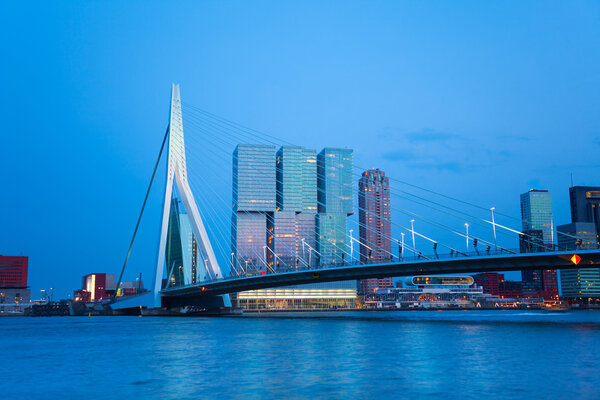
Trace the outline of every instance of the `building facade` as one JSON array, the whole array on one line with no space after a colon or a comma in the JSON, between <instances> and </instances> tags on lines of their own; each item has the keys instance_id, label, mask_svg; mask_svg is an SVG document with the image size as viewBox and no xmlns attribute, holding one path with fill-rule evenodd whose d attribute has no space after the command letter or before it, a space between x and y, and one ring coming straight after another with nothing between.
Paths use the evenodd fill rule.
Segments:
<instances>
[{"instance_id":1,"label":"building facade","mask_svg":"<svg viewBox=\"0 0 600 400\"><path fill-rule=\"evenodd\" d=\"M30 290L27 285L28 273L28 257L24 256L0 256L0 313L24 312L24 306L30 304Z\"/></svg>"},{"instance_id":2,"label":"building facade","mask_svg":"<svg viewBox=\"0 0 600 400\"><path fill-rule=\"evenodd\" d=\"M520 248L521 252L536 252L551 251L554 247L554 229L551 194L546 190L538 190L532 189L520 196L521 208L522 229L523 233L520 237ZM538 294L546 300L556 299L558 295L558 283L556 270L550 269L545 270L526 270L522 271L522 281L528 291Z\"/></svg>"},{"instance_id":3,"label":"building facade","mask_svg":"<svg viewBox=\"0 0 600 400\"><path fill-rule=\"evenodd\" d=\"M476 274L472 276L476 285L483 288L483 292L496 296L500 296L500 286L504 281L504 274L492 272L488 272L486 273L482 273Z\"/></svg>"},{"instance_id":4,"label":"building facade","mask_svg":"<svg viewBox=\"0 0 600 400\"><path fill-rule=\"evenodd\" d=\"M522 231L538 230L542 232L543 243L551 249L554 243L552 204L551 194L546 190L540 190L532 189L520 196L521 208Z\"/></svg>"},{"instance_id":5,"label":"building facade","mask_svg":"<svg viewBox=\"0 0 600 400\"><path fill-rule=\"evenodd\" d=\"M594 224L594 230L596 234L595 239L595 244L600 245L600 187L580 186L576 186L569 189L572 222L577 223L589 223Z\"/></svg>"},{"instance_id":6,"label":"building facade","mask_svg":"<svg viewBox=\"0 0 600 400\"><path fill-rule=\"evenodd\" d=\"M99 273L92 273L82 277L82 286L80 290L75 291L73 297L75 301L94 302L103 300L113 296L115 291L116 284L115 282L115 274Z\"/></svg>"},{"instance_id":7,"label":"building facade","mask_svg":"<svg viewBox=\"0 0 600 400\"><path fill-rule=\"evenodd\" d=\"M390 192L389 181L384 172L378 169L363 171L358 184L358 203L360 258L361 263L374 263L390 261L392 257ZM358 286L359 294L372 293L379 288L393 287L392 277L379 279L368 279L359 281Z\"/></svg>"},{"instance_id":8,"label":"building facade","mask_svg":"<svg viewBox=\"0 0 600 400\"><path fill-rule=\"evenodd\" d=\"M353 165L353 151L349 149L331 148L324 148L317 156L318 213L316 222L317 234L317 250L320 256L320 266L343 264L347 262L351 262L349 253L347 233L348 232L347 217L354 213L353 191L352 187Z\"/></svg>"},{"instance_id":9,"label":"building facade","mask_svg":"<svg viewBox=\"0 0 600 400\"><path fill-rule=\"evenodd\" d=\"M600 187L576 186L569 189L572 223L558 226L558 243L561 248L572 250L598 248L600 241ZM587 303L591 301L596 302L600 300L600 268L590 268L586 269L575 269L561 270L561 282L562 296L570 301L576 302Z\"/></svg>"},{"instance_id":10,"label":"building facade","mask_svg":"<svg viewBox=\"0 0 600 400\"><path fill-rule=\"evenodd\" d=\"M352 309L356 308L357 293L354 281L344 281L340 282L321 283L302 285L297 285L277 288L246 291L237 294L237 305L247 311L270 310L315 310Z\"/></svg>"},{"instance_id":11,"label":"building facade","mask_svg":"<svg viewBox=\"0 0 600 400\"><path fill-rule=\"evenodd\" d=\"M364 298L364 305L369 308L471 308L475 307L476 302L480 302L487 298L481 287L473 285L474 279L469 276L415 276L404 279L403 287L379 289L374 293L367 294Z\"/></svg>"},{"instance_id":12,"label":"building facade","mask_svg":"<svg viewBox=\"0 0 600 400\"><path fill-rule=\"evenodd\" d=\"M319 260L314 252L316 248L316 218L318 197L317 192L317 172L316 151L297 146L282 146L276 153L276 191L277 195L276 210L268 222L268 229L272 234L272 239L268 244L268 263L273 266L275 271L283 272L315 266Z\"/></svg>"},{"instance_id":13,"label":"building facade","mask_svg":"<svg viewBox=\"0 0 600 400\"><path fill-rule=\"evenodd\" d=\"M232 248L233 257L232 274L252 275L267 272L267 261L265 257L265 247L268 241L272 239L267 229L267 215L276 211L276 191L275 146L248 144L239 144L233 154L233 185Z\"/></svg>"}]
</instances>

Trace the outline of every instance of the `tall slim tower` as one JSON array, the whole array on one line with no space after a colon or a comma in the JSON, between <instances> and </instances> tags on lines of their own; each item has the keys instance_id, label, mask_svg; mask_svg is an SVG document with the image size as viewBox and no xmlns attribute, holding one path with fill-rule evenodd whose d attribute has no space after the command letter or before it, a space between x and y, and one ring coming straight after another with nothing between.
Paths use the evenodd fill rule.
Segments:
<instances>
[{"instance_id":1,"label":"tall slim tower","mask_svg":"<svg viewBox=\"0 0 600 400\"><path fill-rule=\"evenodd\" d=\"M340 264L346 262L353 262L348 258L347 218L354 213L352 180L353 166L353 153L352 149L325 148L317 155L317 180L318 190L317 243L321 265Z\"/></svg>"},{"instance_id":2,"label":"tall slim tower","mask_svg":"<svg viewBox=\"0 0 600 400\"><path fill-rule=\"evenodd\" d=\"M532 189L520 196L521 206L522 230L524 234L520 238L520 246L521 252L532 252L549 251L553 249L554 245L554 232L552 206L551 195L547 190L538 190ZM548 299L555 298L558 294L558 286L556 270L530 270L522 271L522 279L525 284L530 285L532 290L543 292L543 297Z\"/></svg>"},{"instance_id":3,"label":"tall slim tower","mask_svg":"<svg viewBox=\"0 0 600 400\"><path fill-rule=\"evenodd\" d=\"M239 144L233 154L233 200L232 233L232 249L234 264L233 269L244 274L254 274L266 272L268 259L267 243L272 240L272 233L267 230L268 218L276 211L276 193L275 146L252 144Z\"/></svg>"},{"instance_id":4,"label":"tall slim tower","mask_svg":"<svg viewBox=\"0 0 600 400\"><path fill-rule=\"evenodd\" d=\"M273 231L273 241L269 244L271 251L269 252L270 260L276 271L287 271L305 268L307 266L315 266L317 262L315 229L317 206L317 176L316 151L298 146L283 146L277 151L276 158L277 194L277 205L276 210L271 219L269 229Z\"/></svg>"},{"instance_id":5,"label":"tall slim tower","mask_svg":"<svg viewBox=\"0 0 600 400\"><path fill-rule=\"evenodd\" d=\"M360 258L362 263L373 263L391 261L391 250L390 192L389 181L384 172L378 169L372 169L363 172L358 184ZM392 287L392 277L380 279L368 279L359 281L359 294L371 293L377 288L383 288Z\"/></svg>"}]
</instances>

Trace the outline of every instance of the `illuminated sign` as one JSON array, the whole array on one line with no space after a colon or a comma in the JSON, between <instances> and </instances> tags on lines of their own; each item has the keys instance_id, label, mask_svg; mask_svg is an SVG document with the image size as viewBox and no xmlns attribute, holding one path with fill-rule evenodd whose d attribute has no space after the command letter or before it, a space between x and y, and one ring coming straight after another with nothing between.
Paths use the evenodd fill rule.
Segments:
<instances>
[{"instance_id":1,"label":"illuminated sign","mask_svg":"<svg viewBox=\"0 0 600 400\"><path fill-rule=\"evenodd\" d=\"M581 257L575 254L575 255L572 256L570 260L573 264L578 265L578 264L581 260Z\"/></svg>"}]
</instances>

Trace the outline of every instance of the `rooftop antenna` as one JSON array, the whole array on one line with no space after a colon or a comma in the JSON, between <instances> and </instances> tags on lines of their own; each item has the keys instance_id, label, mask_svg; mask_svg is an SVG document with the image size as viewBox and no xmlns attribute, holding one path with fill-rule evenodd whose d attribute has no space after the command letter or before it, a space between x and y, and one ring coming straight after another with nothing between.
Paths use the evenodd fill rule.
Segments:
<instances>
[{"instance_id":1,"label":"rooftop antenna","mask_svg":"<svg viewBox=\"0 0 600 400\"><path fill-rule=\"evenodd\" d=\"M573 181L573 175L572 171L570 175L571 177L571 187L573 187L574 186Z\"/></svg>"}]
</instances>

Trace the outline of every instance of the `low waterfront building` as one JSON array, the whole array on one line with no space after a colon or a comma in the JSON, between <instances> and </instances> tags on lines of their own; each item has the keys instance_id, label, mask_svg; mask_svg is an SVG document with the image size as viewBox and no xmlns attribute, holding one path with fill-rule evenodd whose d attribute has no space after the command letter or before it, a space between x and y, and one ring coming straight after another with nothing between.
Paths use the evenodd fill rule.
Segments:
<instances>
[{"instance_id":1,"label":"low waterfront building","mask_svg":"<svg viewBox=\"0 0 600 400\"><path fill-rule=\"evenodd\" d=\"M476 302L485 302L493 297L488 294L484 294L482 287L473 285L474 279L470 276L414 276L405 278L403 287L378 289L376 293L365 295L364 303L367 308L474 308Z\"/></svg>"},{"instance_id":2,"label":"low waterfront building","mask_svg":"<svg viewBox=\"0 0 600 400\"><path fill-rule=\"evenodd\" d=\"M74 291L73 297L74 301L93 302L109 299L115 295L116 282L114 274L101 273L92 273L82 277L82 288L78 290ZM116 294L117 297L136 295L146 291L142 279L137 279L134 281L124 282L120 282L119 289Z\"/></svg>"},{"instance_id":3,"label":"low waterfront building","mask_svg":"<svg viewBox=\"0 0 600 400\"><path fill-rule=\"evenodd\" d=\"M315 310L352 309L356 308L357 296L356 285L356 281L343 281L339 282L318 283L303 285L298 285L267 289L253 290L237 293L232 296L232 300L239 307L246 311L268 310L273 311L296 310Z\"/></svg>"},{"instance_id":4,"label":"low waterfront building","mask_svg":"<svg viewBox=\"0 0 600 400\"><path fill-rule=\"evenodd\" d=\"M111 296L114 292L116 284L115 283L115 278L114 274L98 273L92 273L82 277L82 288L75 291L73 297L75 301L82 301L89 302L100 301Z\"/></svg>"}]
</instances>

